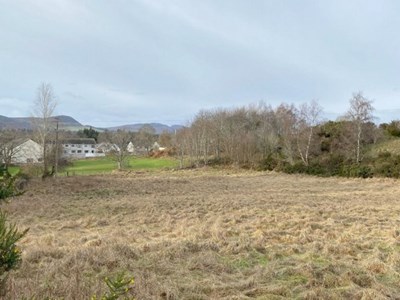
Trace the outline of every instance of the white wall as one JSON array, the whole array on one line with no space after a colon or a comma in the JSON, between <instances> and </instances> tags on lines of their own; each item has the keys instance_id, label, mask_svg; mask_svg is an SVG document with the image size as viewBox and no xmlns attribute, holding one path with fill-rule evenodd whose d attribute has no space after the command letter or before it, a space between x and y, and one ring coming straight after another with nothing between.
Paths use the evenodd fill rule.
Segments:
<instances>
[{"instance_id":1,"label":"white wall","mask_svg":"<svg viewBox=\"0 0 400 300\"><path fill-rule=\"evenodd\" d=\"M12 163L20 164L27 163L38 163L42 158L43 150L41 146L37 143L29 139L20 145L16 147L16 152L12 160Z\"/></svg>"}]
</instances>

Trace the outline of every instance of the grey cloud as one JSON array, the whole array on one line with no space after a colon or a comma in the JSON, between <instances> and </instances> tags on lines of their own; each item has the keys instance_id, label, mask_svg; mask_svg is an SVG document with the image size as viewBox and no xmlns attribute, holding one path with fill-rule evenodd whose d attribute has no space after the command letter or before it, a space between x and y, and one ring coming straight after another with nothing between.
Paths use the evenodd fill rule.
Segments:
<instances>
[{"instance_id":1,"label":"grey cloud","mask_svg":"<svg viewBox=\"0 0 400 300\"><path fill-rule=\"evenodd\" d=\"M0 98L15 98L29 105L33 101L37 87L42 80L51 82L60 99L59 112L82 118L82 122L118 122L181 120L182 123L191 118L199 109L235 105L244 105L262 100L274 105L283 101L298 103L318 98L327 111L337 114L345 111L353 91L363 90L367 97L374 99L377 109L395 109L399 107L398 92L392 89L400 84L399 59L400 38L395 34L400 22L396 14L400 8L397 1L303 1L299 2L265 1L195 1L173 0L97 1L60 0L25 1L3 1L0 13L0 39L4 41L0 51ZM0 114L8 114L4 106L0 107Z\"/></svg>"}]
</instances>

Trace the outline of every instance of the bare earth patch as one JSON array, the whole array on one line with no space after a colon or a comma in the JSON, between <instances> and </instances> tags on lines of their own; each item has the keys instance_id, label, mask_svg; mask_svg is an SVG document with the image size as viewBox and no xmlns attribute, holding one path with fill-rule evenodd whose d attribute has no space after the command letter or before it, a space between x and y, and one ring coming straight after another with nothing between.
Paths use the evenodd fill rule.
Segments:
<instances>
[{"instance_id":1,"label":"bare earth patch","mask_svg":"<svg viewBox=\"0 0 400 300\"><path fill-rule=\"evenodd\" d=\"M15 199L7 206L11 219L22 228L30 227L30 231L22 242L23 262L20 269L14 273L9 283L9 298L14 299L30 298L71 299L86 299L105 290L102 278L124 271L134 276L136 281L132 294L138 299L284 299L288 298L311 299L397 299L400 294L400 185L398 181L383 179L364 180L292 176L273 173L242 173L184 171L174 172L63 178L46 182L33 182L25 195Z\"/></svg>"}]
</instances>

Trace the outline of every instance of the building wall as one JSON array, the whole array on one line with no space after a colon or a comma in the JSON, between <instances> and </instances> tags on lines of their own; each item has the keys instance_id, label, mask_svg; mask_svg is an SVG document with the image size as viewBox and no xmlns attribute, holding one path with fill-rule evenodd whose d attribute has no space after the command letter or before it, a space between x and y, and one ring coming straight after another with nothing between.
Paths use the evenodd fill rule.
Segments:
<instances>
[{"instance_id":1,"label":"building wall","mask_svg":"<svg viewBox=\"0 0 400 300\"><path fill-rule=\"evenodd\" d=\"M27 140L16 148L16 152L12 160L12 163L20 164L29 163L37 163L41 161L42 159L43 150L41 146L35 142L31 140Z\"/></svg>"},{"instance_id":2,"label":"building wall","mask_svg":"<svg viewBox=\"0 0 400 300\"><path fill-rule=\"evenodd\" d=\"M104 156L104 154L97 151L96 146L95 144L63 144L63 157L76 158L96 157L100 156Z\"/></svg>"}]
</instances>

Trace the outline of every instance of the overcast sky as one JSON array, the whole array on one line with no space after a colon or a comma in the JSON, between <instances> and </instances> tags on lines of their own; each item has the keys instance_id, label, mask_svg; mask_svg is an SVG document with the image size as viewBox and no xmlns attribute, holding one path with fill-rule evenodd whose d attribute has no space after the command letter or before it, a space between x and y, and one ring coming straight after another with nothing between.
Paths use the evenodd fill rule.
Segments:
<instances>
[{"instance_id":1,"label":"overcast sky","mask_svg":"<svg viewBox=\"0 0 400 300\"><path fill-rule=\"evenodd\" d=\"M158 122L169 124L185 124L201 109L242 106L263 101L274 106L283 102L297 104L317 99L329 116L345 112L353 92L362 91L367 98L373 100L381 121L400 117L400 1L378 0L309 1L227 0L87 0L0 0L0 115L13 116L30 116L37 89L41 82L51 83L58 98L57 114L70 115L82 123L97 126L114 126L127 123Z\"/></svg>"}]
</instances>

